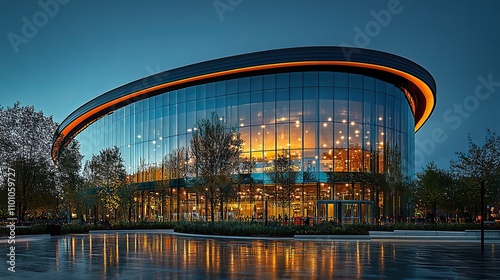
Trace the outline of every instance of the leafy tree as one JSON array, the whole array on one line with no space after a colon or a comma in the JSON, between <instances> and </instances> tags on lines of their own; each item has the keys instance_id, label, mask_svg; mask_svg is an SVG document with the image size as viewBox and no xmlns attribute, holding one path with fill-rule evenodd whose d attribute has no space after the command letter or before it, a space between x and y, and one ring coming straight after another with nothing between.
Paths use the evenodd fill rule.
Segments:
<instances>
[{"instance_id":1,"label":"leafy tree","mask_svg":"<svg viewBox=\"0 0 500 280\"><path fill-rule=\"evenodd\" d=\"M129 224L131 221L132 213L132 209L134 205L134 197L137 190L137 184L136 184L129 182L117 189L117 196L120 202L120 207L125 207L128 211L128 218Z\"/></svg>"},{"instance_id":2,"label":"leafy tree","mask_svg":"<svg viewBox=\"0 0 500 280\"><path fill-rule=\"evenodd\" d=\"M120 198L117 191L126 184L126 173L120 151L117 147L103 149L98 155L93 155L90 161L87 161L85 168L85 172L87 175L87 184L94 189L98 200L96 205L101 205L102 207L112 211L117 210L120 205ZM96 210L96 216L97 214L97 208Z\"/></svg>"},{"instance_id":3,"label":"leafy tree","mask_svg":"<svg viewBox=\"0 0 500 280\"><path fill-rule=\"evenodd\" d=\"M271 169L266 171L267 174L273 183L277 186L276 199L276 204L283 208L290 207L292 195L294 191L296 182L299 174L295 170L295 166L292 160L289 155L288 151L284 150L282 154L278 154L278 156L273 162Z\"/></svg>"},{"instance_id":4,"label":"leafy tree","mask_svg":"<svg viewBox=\"0 0 500 280\"><path fill-rule=\"evenodd\" d=\"M223 212L223 207L225 199L232 193L233 183L232 175L238 171L238 164L242 148L243 141L234 127L228 127L224 121L218 117L217 113L212 113L211 118L198 120L195 127L191 141L191 151L194 161L195 173L201 181L204 187L199 188L211 206L211 218L213 226L215 216L214 211L217 202L220 202L220 211Z\"/></svg>"},{"instance_id":5,"label":"leafy tree","mask_svg":"<svg viewBox=\"0 0 500 280\"><path fill-rule=\"evenodd\" d=\"M484 145L481 146L473 142L471 136L468 136L469 148L467 152L458 152L458 160L451 162L450 166L451 170L458 180L462 190L461 192L467 195L467 199L472 202L470 206L476 214L479 212L480 198L480 184L484 181L485 189L485 200L487 204L492 205L499 206L500 202L500 188L498 187L500 182L500 137L488 129L486 133Z\"/></svg>"},{"instance_id":6,"label":"leafy tree","mask_svg":"<svg viewBox=\"0 0 500 280\"><path fill-rule=\"evenodd\" d=\"M59 183L61 187L61 194L64 198L64 201L70 212L76 212L78 208L81 216L82 214L83 200L81 195L81 191L83 187L83 178L81 174L83 156L80 153L80 145L76 139L73 139L60 153L58 164L58 173Z\"/></svg>"},{"instance_id":7,"label":"leafy tree","mask_svg":"<svg viewBox=\"0 0 500 280\"><path fill-rule=\"evenodd\" d=\"M431 162L420 172L416 174L415 182L418 210L429 213L429 211L433 213L432 217L434 222L437 215L437 209L446 207L447 195L448 190L453 188L454 183L453 178L450 173L437 167L434 162Z\"/></svg>"},{"instance_id":8,"label":"leafy tree","mask_svg":"<svg viewBox=\"0 0 500 280\"><path fill-rule=\"evenodd\" d=\"M57 176L56 167L51 158L50 154L52 143L52 136L57 126L51 117L46 117L42 111L36 112L33 106L21 106L19 102L16 102L13 107L4 108L0 106L0 158L1 160L0 165L4 165L4 169L10 167L16 171L16 202L17 214L22 221L28 213L35 215L36 209L48 211L53 210L57 207L57 197L60 191L57 184ZM6 188L4 188L4 180L0 180L0 189L2 189L2 195L6 195Z\"/></svg>"}]
</instances>

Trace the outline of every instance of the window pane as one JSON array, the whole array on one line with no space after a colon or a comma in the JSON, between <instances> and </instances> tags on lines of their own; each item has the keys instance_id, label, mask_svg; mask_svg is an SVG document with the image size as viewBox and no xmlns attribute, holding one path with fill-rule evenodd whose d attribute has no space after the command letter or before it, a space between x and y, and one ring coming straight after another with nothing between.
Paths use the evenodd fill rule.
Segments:
<instances>
[{"instance_id":1,"label":"window pane","mask_svg":"<svg viewBox=\"0 0 500 280\"><path fill-rule=\"evenodd\" d=\"M290 149L302 149L302 129L303 125L298 123L297 124L291 123L290 126Z\"/></svg>"},{"instance_id":2,"label":"window pane","mask_svg":"<svg viewBox=\"0 0 500 280\"><path fill-rule=\"evenodd\" d=\"M237 84L238 85L237 79L226 80L226 86L225 90L223 89L221 89L221 91L225 91L225 94L232 94L237 92L238 90ZM218 95L222 95L220 94L219 93L219 88L217 88L218 92Z\"/></svg>"},{"instance_id":3,"label":"window pane","mask_svg":"<svg viewBox=\"0 0 500 280\"><path fill-rule=\"evenodd\" d=\"M348 92L347 88L341 88L335 87L335 91L334 112L335 116L334 119L335 121L340 122L346 123L348 118L348 113L347 115L348 109Z\"/></svg>"},{"instance_id":4,"label":"window pane","mask_svg":"<svg viewBox=\"0 0 500 280\"><path fill-rule=\"evenodd\" d=\"M197 99L201 99L206 98L206 84L204 84L196 86L196 95Z\"/></svg>"},{"instance_id":5,"label":"window pane","mask_svg":"<svg viewBox=\"0 0 500 280\"><path fill-rule=\"evenodd\" d=\"M245 77L237 79L238 81L238 92L246 92L250 91L250 78L248 77Z\"/></svg>"},{"instance_id":6,"label":"window pane","mask_svg":"<svg viewBox=\"0 0 500 280\"><path fill-rule=\"evenodd\" d=\"M186 99L187 101L191 101L196 99L196 87L192 86L193 87L188 87L186 90Z\"/></svg>"},{"instance_id":7,"label":"window pane","mask_svg":"<svg viewBox=\"0 0 500 280\"><path fill-rule=\"evenodd\" d=\"M313 86L318 86L318 72L305 72L303 73L304 81L304 87Z\"/></svg>"},{"instance_id":8,"label":"window pane","mask_svg":"<svg viewBox=\"0 0 500 280\"><path fill-rule=\"evenodd\" d=\"M274 89L276 88L275 83L275 74L271 74L267 75L264 75L263 78L264 85L264 90L267 89Z\"/></svg>"},{"instance_id":9,"label":"window pane","mask_svg":"<svg viewBox=\"0 0 500 280\"><path fill-rule=\"evenodd\" d=\"M264 130L264 149L268 151L272 150L273 152L275 149L275 125L271 124L267 124L262 126Z\"/></svg>"},{"instance_id":10,"label":"window pane","mask_svg":"<svg viewBox=\"0 0 500 280\"><path fill-rule=\"evenodd\" d=\"M303 131L304 129L303 139L304 137L304 148L315 148L317 147L316 142L316 123L312 122L306 122L302 125L304 126Z\"/></svg>"},{"instance_id":11,"label":"window pane","mask_svg":"<svg viewBox=\"0 0 500 280\"><path fill-rule=\"evenodd\" d=\"M181 89L177 90L177 101L178 103L185 102L186 100L186 90L184 89Z\"/></svg>"},{"instance_id":12,"label":"window pane","mask_svg":"<svg viewBox=\"0 0 500 280\"><path fill-rule=\"evenodd\" d=\"M332 72L319 72L319 86L327 86L331 87L334 86L334 73Z\"/></svg>"},{"instance_id":13,"label":"window pane","mask_svg":"<svg viewBox=\"0 0 500 280\"><path fill-rule=\"evenodd\" d=\"M303 85L302 76L302 72L293 72L291 73L290 74L290 87L302 87Z\"/></svg>"},{"instance_id":14,"label":"window pane","mask_svg":"<svg viewBox=\"0 0 500 280\"><path fill-rule=\"evenodd\" d=\"M363 79L364 84L363 88L366 90L375 90L375 79L371 77L367 76L364 76Z\"/></svg>"},{"instance_id":15,"label":"window pane","mask_svg":"<svg viewBox=\"0 0 500 280\"><path fill-rule=\"evenodd\" d=\"M263 104L264 116L263 122L266 124L274 124L276 119L275 112L275 102L266 102Z\"/></svg>"},{"instance_id":16,"label":"window pane","mask_svg":"<svg viewBox=\"0 0 500 280\"><path fill-rule=\"evenodd\" d=\"M319 120L320 122L325 121L333 121L333 87L320 87L319 90Z\"/></svg>"},{"instance_id":17,"label":"window pane","mask_svg":"<svg viewBox=\"0 0 500 280\"><path fill-rule=\"evenodd\" d=\"M348 79L349 77L349 86L352 90L352 88L362 89L363 87L363 76L358 74L354 74L350 73Z\"/></svg>"},{"instance_id":18,"label":"window pane","mask_svg":"<svg viewBox=\"0 0 500 280\"><path fill-rule=\"evenodd\" d=\"M363 99L363 91L360 89L351 89L350 87L349 92L349 122L353 122L358 123L362 121Z\"/></svg>"},{"instance_id":19,"label":"window pane","mask_svg":"<svg viewBox=\"0 0 500 280\"><path fill-rule=\"evenodd\" d=\"M206 84L206 94L207 98L211 97L215 97L216 94L215 83L211 82L213 83L210 83Z\"/></svg>"},{"instance_id":20,"label":"window pane","mask_svg":"<svg viewBox=\"0 0 500 280\"><path fill-rule=\"evenodd\" d=\"M251 106L251 116L252 114L251 123L253 125L261 125L263 120L263 116L262 103L252 103Z\"/></svg>"},{"instance_id":21,"label":"window pane","mask_svg":"<svg viewBox=\"0 0 500 280\"><path fill-rule=\"evenodd\" d=\"M304 93L303 110L304 108L303 116L303 120L306 121L316 121L318 107L317 104L318 92L318 88L316 87L305 87L304 89Z\"/></svg>"},{"instance_id":22,"label":"window pane","mask_svg":"<svg viewBox=\"0 0 500 280\"><path fill-rule=\"evenodd\" d=\"M335 72L335 86L338 87L348 87L348 74L346 73L339 72Z\"/></svg>"},{"instance_id":23,"label":"window pane","mask_svg":"<svg viewBox=\"0 0 500 280\"><path fill-rule=\"evenodd\" d=\"M280 124L276 126L277 130L277 146L278 150L287 149L289 149L290 144L289 139L289 124L287 123L285 124Z\"/></svg>"},{"instance_id":24,"label":"window pane","mask_svg":"<svg viewBox=\"0 0 500 280\"><path fill-rule=\"evenodd\" d=\"M288 88L289 86L289 74L287 73L279 73L281 74L276 74L276 88Z\"/></svg>"},{"instance_id":25,"label":"window pane","mask_svg":"<svg viewBox=\"0 0 500 280\"><path fill-rule=\"evenodd\" d=\"M262 90L263 87L262 82L262 76L252 76L251 79L251 90L254 91L258 90Z\"/></svg>"}]
</instances>

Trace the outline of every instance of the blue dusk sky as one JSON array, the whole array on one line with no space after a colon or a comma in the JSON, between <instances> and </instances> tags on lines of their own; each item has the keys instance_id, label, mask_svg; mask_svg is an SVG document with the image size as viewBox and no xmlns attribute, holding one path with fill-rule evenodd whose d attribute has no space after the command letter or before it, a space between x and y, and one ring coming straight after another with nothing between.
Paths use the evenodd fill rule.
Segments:
<instances>
[{"instance_id":1,"label":"blue dusk sky","mask_svg":"<svg viewBox=\"0 0 500 280\"><path fill-rule=\"evenodd\" d=\"M347 45L384 51L408 58L426 68L435 78L437 85L437 105L431 117L416 135L416 172L429 161L435 161L439 167L448 168L451 159L456 158L455 151L467 151L467 136L469 132L475 142L482 144L487 127L500 134L499 118L496 114L500 109L500 1L447 1L387 0L369 1L225 0L159 0L139 1L125 0L89 1L71 0L0 0L0 105L7 107L19 101L24 105L33 105L59 123L74 110L91 99L107 91L137 79L162 71L194 63L232 55L278 48L323 45Z\"/></svg>"}]
</instances>

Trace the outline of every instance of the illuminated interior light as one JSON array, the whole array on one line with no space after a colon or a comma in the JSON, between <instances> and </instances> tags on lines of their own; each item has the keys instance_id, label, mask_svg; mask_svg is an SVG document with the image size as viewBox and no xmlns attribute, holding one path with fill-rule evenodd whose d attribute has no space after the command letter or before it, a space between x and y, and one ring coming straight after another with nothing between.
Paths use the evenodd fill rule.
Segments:
<instances>
[{"instance_id":1,"label":"illuminated interior light","mask_svg":"<svg viewBox=\"0 0 500 280\"><path fill-rule=\"evenodd\" d=\"M351 125L354 126L355 124L354 120L352 123L351 121Z\"/></svg>"},{"instance_id":2,"label":"illuminated interior light","mask_svg":"<svg viewBox=\"0 0 500 280\"><path fill-rule=\"evenodd\" d=\"M332 118L328 118L328 121L332 121Z\"/></svg>"},{"instance_id":3,"label":"illuminated interior light","mask_svg":"<svg viewBox=\"0 0 500 280\"><path fill-rule=\"evenodd\" d=\"M143 137L141 135L137 135L137 138L141 139Z\"/></svg>"},{"instance_id":4,"label":"illuminated interior light","mask_svg":"<svg viewBox=\"0 0 500 280\"><path fill-rule=\"evenodd\" d=\"M355 134L359 134L359 130L355 130Z\"/></svg>"},{"instance_id":5,"label":"illuminated interior light","mask_svg":"<svg viewBox=\"0 0 500 280\"><path fill-rule=\"evenodd\" d=\"M326 127L329 125L326 123L324 123L323 126Z\"/></svg>"},{"instance_id":6,"label":"illuminated interior light","mask_svg":"<svg viewBox=\"0 0 500 280\"><path fill-rule=\"evenodd\" d=\"M347 122L344 118L342 121L342 123L346 123Z\"/></svg>"},{"instance_id":7,"label":"illuminated interior light","mask_svg":"<svg viewBox=\"0 0 500 280\"><path fill-rule=\"evenodd\" d=\"M380 117L378 119L379 121L383 121L381 120L384 118Z\"/></svg>"}]
</instances>

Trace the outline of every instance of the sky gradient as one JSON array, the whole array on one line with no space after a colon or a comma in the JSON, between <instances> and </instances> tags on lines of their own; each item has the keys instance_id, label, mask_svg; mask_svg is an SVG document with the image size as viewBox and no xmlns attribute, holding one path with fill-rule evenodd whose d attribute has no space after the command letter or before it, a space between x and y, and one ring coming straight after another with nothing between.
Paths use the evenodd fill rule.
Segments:
<instances>
[{"instance_id":1,"label":"sky gradient","mask_svg":"<svg viewBox=\"0 0 500 280\"><path fill-rule=\"evenodd\" d=\"M500 125L496 116L500 103L500 1L445 1L389 0L369 1L219 0L193 1L153 0L147 1L113 0L108 1L50 0L30 1L0 0L0 106L7 107L19 101L24 105L33 105L59 123L73 111L96 96L127 83L155 73L194 63L233 55L278 48L323 45L346 45L384 51L408 58L426 68L435 78L437 86L437 103L434 113L416 135L416 172L429 161L435 161L439 167L447 168L456 151L467 151L467 136L470 132L475 143L482 143L487 129L500 133Z\"/></svg>"}]
</instances>

